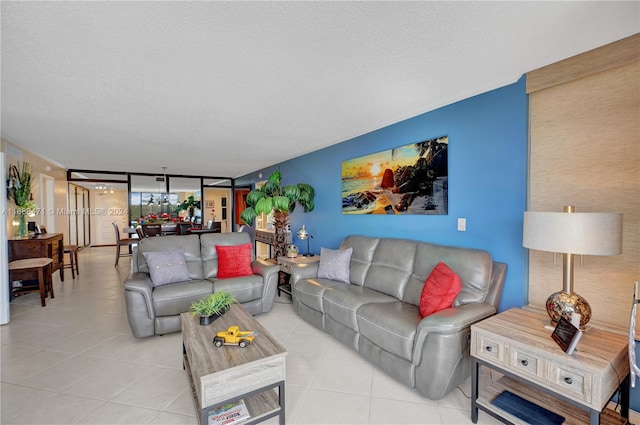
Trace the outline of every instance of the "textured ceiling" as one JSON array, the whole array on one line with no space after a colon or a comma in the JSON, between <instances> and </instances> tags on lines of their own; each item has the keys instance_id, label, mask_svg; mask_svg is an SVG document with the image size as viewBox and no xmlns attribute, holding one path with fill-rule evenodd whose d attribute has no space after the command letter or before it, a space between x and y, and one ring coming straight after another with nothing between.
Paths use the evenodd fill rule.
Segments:
<instances>
[{"instance_id":1,"label":"textured ceiling","mask_svg":"<svg viewBox=\"0 0 640 425\"><path fill-rule=\"evenodd\" d=\"M21 2L1 1L1 137L69 168L160 173L164 165L168 173L235 177L368 132L436 108L516 81L526 72L640 32L640 2L152 2Z\"/></svg>"}]
</instances>

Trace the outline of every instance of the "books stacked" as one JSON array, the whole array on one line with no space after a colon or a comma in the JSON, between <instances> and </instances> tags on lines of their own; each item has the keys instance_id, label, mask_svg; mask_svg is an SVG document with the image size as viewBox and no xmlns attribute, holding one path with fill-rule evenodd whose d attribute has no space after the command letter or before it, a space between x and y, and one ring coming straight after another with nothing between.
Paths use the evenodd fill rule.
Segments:
<instances>
[{"instance_id":1,"label":"books stacked","mask_svg":"<svg viewBox=\"0 0 640 425\"><path fill-rule=\"evenodd\" d=\"M235 424L250 418L249 412L243 400L239 400L239 401L228 403L209 412L208 417L208 425L220 425Z\"/></svg>"}]
</instances>

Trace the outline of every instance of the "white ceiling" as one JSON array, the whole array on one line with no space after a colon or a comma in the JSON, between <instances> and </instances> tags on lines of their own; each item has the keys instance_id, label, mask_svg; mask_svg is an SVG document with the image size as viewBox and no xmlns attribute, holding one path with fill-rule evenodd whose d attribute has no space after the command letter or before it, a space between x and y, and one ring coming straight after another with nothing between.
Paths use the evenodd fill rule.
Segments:
<instances>
[{"instance_id":1,"label":"white ceiling","mask_svg":"<svg viewBox=\"0 0 640 425\"><path fill-rule=\"evenodd\" d=\"M51 2L1 1L1 101L2 137L69 168L160 173L164 165L168 173L235 177L340 142L430 110L511 83L529 71L640 32L640 2L259 2L123 1Z\"/></svg>"}]
</instances>

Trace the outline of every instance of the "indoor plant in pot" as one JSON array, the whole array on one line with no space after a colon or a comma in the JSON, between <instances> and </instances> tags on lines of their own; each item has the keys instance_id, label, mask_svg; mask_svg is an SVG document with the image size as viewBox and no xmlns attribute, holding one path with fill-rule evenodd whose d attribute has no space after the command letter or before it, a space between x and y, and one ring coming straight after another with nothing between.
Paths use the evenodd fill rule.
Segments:
<instances>
[{"instance_id":1,"label":"indoor plant in pot","mask_svg":"<svg viewBox=\"0 0 640 425\"><path fill-rule=\"evenodd\" d=\"M31 163L23 162L21 167L18 161L18 165L9 165L9 179L7 182L7 190L10 199L14 201L19 221L19 228L17 236L24 237L27 235L27 224L26 219L27 215L31 213L35 214L36 205L33 201L31 195L32 174L31 171Z\"/></svg>"},{"instance_id":2,"label":"indoor plant in pot","mask_svg":"<svg viewBox=\"0 0 640 425\"><path fill-rule=\"evenodd\" d=\"M176 213L186 210L188 214L190 222L194 223L193 222L193 218L195 214L195 210L201 208L201 200L196 200L194 196L190 194L190 196L176 207Z\"/></svg>"},{"instance_id":3,"label":"indoor plant in pot","mask_svg":"<svg viewBox=\"0 0 640 425\"><path fill-rule=\"evenodd\" d=\"M266 183L260 188L252 190L246 197L247 208L243 210L240 217L245 223L252 225L255 218L260 214L268 214L273 212L275 233L275 257L286 256L286 227L289 221L290 213L294 211L296 204L300 204L304 208L304 212L313 211L315 191L313 187L308 184L302 183L295 185L281 185L282 173L278 170L270 174Z\"/></svg>"},{"instance_id":4,"label":"indoor plant in pot","mask_svg":"<svg viewBox=\"0 0 640 425\"><path fill-rule=\"evenodd\" d=\"M200 318L200 325L208 325L224 314L229 309L232 304L237 303L237 301L228 291L218 291L220 292L215 292L208 296L192 303L189 311L194 315L198 315Z\"/></svg>"}]
</instances>

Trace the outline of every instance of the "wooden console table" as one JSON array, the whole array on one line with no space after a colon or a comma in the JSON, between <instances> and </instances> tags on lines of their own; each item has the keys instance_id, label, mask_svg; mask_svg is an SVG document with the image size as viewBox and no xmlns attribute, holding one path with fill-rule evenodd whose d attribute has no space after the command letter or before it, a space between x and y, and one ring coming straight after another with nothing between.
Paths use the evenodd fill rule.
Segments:
<instances>
[{"instance_id":1,"label":"wooden console table","mask_svg":"<svg viewBox=\"0 0 640 425\"><path fill-rule=\"evenodd\" d=\"M64 282L63 255L63 233L46 233L37 235L35 237L21 238L13 238L8 240L9 252L9 261L31 258L52 258L51 274L58 270L60 271L60 279Z\"/></svg>"},{"instance_id":2,"label":"wooden console table","mask_svg":"<svg viewBox=\"0 0 640 425\"><path fill-rule=\"evenodd\" d=\"M277 263L280 268L277 289L277 295L280 296L281 291L291 296L292 295L290 282L291 270L293 267L302 266L312 263L319 262L321 257L317 256L305 257L301 255L292 258L290 257L277 257Z\"/></svg>"},{"instance_id":3,"label":"wooden console table","mask_svg":"<svg viewBox=\"0 0 640 425\"><path fill-rule=\"evenodd\" d=\"M255 235L256 253L257 251L257 242L263 243L269 246L269 257L273 256L272 255L272 247L276 246L275 235L275 229L270 230L266 229L255 229ZM292 233L287 231L286 238L286 243L288 244L292 243Z\"/></svg>"},{"instance_id":4,"label":"wooden console table","mask_svg":"<svg viewBox=\"0 0 640 425\"><path fill-rule=\"evenodd\" d=\"M528 401L564 417L566 425L591 423L591 425L600 424L601 418L605 424L625 424L628 417L629 403L629 367L627 337L593 327L584 333L573 355L567 355L551 338L552 331L544 327L549 324L549 316L519 309L512 309L482 321L471 326L472 385L471 418L473 423L477 423L479 408L504 421L516 424L527 423L517 417L497 407L491 403L502 391L507 390ZM504 375L479 392L479 368L482 364ZM620 387L621 416L605 407Z\"/></svg>"}]
</instances>

